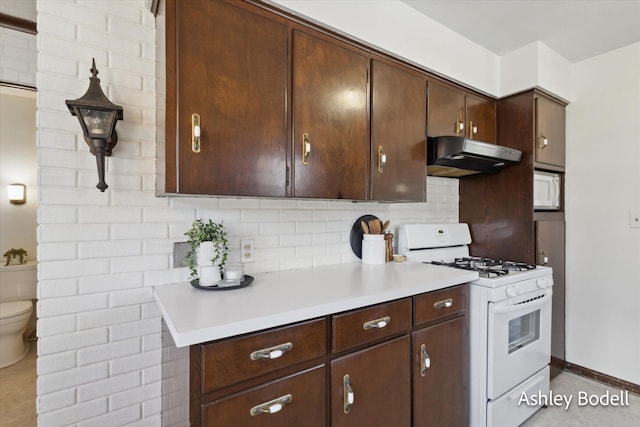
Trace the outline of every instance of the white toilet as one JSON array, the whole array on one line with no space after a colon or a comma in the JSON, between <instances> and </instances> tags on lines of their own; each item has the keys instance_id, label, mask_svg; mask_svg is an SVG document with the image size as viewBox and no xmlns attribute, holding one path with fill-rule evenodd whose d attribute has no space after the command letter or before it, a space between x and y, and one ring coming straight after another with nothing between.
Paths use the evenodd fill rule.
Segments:
<instances>
[{"instance_id":1,"label":"white toilet","mask_svg":"<svg viewBox=\"0 0 640 427\"><path fill-rule=\"evenodd\" d=\"M20 265L0 266L0 369L16 363L23 359L29 351L29 345L25 340L24 335L33 313L33 304L32 300L36 299L37 277L37 262L33 261Z\"/></svg>"}]
</instances>

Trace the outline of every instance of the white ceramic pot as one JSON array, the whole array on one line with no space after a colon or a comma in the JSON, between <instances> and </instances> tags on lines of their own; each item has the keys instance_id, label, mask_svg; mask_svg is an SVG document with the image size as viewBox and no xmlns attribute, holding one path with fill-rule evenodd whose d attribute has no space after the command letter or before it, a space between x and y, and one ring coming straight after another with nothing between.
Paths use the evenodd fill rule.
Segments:
<instances>
[{"instance_id":1,"label":"white ceramic pot","mask_svg":"<svg viewBox=\"0 0 640 427\"><path fill-rule=\"evenodd\" d=\"M211 260L215 257L216 251L216 247L213 242L202 242L196 252L196 262L198 266L198 274L200 286L212 286L217 284L221 279L219 265L220 261L218 260L214 266Z\"/></svg>"}]
</instances>

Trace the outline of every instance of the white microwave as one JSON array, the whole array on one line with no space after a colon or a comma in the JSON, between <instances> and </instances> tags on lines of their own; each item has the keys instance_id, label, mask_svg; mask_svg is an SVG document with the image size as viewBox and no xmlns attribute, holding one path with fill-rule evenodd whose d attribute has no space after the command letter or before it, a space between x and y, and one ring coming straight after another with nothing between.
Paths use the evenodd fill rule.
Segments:
<instances>
[{"instance_id":1,"label":"white microwave","mask_svg":"<svg viewBox=\"0 0 640 427\"><path fill-rule=\"evenodd\" d=\"M539 210L560 210L561 190L561 179L559 174L535 171L534 174L534 209Z\"/></svg>"}]
</instances>

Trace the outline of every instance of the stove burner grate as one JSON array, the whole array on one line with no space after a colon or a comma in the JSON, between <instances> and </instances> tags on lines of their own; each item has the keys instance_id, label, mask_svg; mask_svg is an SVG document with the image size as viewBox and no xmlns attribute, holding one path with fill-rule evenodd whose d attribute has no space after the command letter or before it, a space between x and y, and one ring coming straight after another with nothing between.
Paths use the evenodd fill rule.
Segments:
<instances>
[{"instance_id":1,"label":"stove burner grate","mask_svg":"<svg viewBox=\"0 0 640 427\"><path fill-rule=\"evenodd\" d=\"M454 262L436 261L432 261L431 264L448 266L450 267L478 272L481 277L488 278L500 277L506 275L511 271L524 271L533 269L537 266L519 262L497 260L481 257L465 257L463 258L455 258Z\"/></svg>"}]
</instances>

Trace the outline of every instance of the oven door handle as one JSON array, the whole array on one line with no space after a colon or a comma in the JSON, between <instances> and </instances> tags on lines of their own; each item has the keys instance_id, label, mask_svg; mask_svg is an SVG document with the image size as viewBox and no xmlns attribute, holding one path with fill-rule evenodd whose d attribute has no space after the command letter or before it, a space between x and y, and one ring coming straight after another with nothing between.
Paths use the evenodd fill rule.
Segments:
<instances>
[{"instance_id":1,"label":"oven door handle","mask_svg":"<svg viewBox=\"0 0 640 427\"><path fill-rule=\"evenodd\" d=\"M493 312L495 315L509 313L517 311L535 309L543 306L548 303L552 296L552 291L548 290L543 296L537 299L530 301L520 303L496 306L493 308Z\"/></svg>"}]
</instances>

